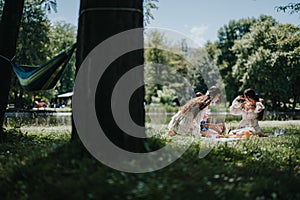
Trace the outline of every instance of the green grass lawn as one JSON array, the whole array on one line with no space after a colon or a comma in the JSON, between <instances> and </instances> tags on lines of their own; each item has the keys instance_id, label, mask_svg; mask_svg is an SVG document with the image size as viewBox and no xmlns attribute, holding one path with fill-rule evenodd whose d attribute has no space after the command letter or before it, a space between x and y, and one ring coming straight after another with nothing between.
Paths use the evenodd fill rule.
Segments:
<instances>
[{"instance_id":1,"label":"green grass lawn","mask_svg":"<svg viewBox=\"0 0 300 200\"><path fill-rule=\"evenodd\" d=\"M26 127L8 130L1 136L0 147L0 199L117 199L245 199L300 199L300 121L286 122L269 122L265 121L261 123L263 131L271 133L277 128L285 128L287 134L274 138L255 138L231 142L218 142L206 157L199 159L198 154L202 144L201 140L196 139L189 149L174 163L158 171L140 174L133 174L117 171L102 164L91 156L85 149L80 142L70 142L70 129L66 127L40 127L36 128ZM154 136L150 141L150 146L156 147L170 141L159 135Z\"/></svg>"}]
</instances>

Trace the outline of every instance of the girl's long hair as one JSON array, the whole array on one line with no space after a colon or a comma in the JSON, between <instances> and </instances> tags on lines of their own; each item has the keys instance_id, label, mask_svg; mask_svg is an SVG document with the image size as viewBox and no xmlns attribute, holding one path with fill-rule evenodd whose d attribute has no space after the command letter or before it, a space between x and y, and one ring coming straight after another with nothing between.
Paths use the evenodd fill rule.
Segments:
<instances>
[{"instance_id":1,"label":"girl's long hair","mask_svg":"<svg viewBox=\"0 0 300 200\"><path fill-rule=\"evenodd\" d=\"M191 110L195 105L196 103L199 107L199 111L203 109L209 105L216 95L221 94L221 90L215 86L211 86L207 91L206 95L202 95L202 93L197 93L195 98L193 98L180 108L180 109L182 113L187 113L185 112L191 111Z\"/></svg>"},{"instance_id":2,"label":"girl's long hair","mask_svg":"<svg viewBox=\"0 0 300 200\"><path fill-rule=\"evenodd\" d=\"M208 105L206 105L207 107L210 102L210 100L208 96L204 95L203 95L201 96L200 96L193 98L186 103L186 104L179 108L183 113L185 113L195 106L195 104L199 104L198 105L201 103L207 102L206 104Z\"/></svg>"}]
</instances>

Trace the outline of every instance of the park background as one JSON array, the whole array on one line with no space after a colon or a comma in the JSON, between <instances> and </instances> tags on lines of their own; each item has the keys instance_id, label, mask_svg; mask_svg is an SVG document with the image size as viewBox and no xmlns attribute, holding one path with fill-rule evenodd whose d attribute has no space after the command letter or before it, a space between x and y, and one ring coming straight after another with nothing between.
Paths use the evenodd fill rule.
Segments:
<instances>
[{"instance_id":1,"label":"park background","mask_svg":"<svg viewBox=\"0 0 300 200\"><path fill-rule=\"evenodd\" d=\"M264 119L261 123L263 130L271 136L276 129L284 129L286 134L275 138L255 139L233 143L218 143L205 159L199 159L197 153L202 144L201 140L194 142L187 152L176 162L162 170L143 174L130 174L110 169L91 157L79 141L71 139L71 129L70 104L56 107L61 102L57 95L73 92L76 67L76 58L72 57L61 79L54 89L43 91L28 92L21 88L16 77L12 74L4 131L1 136L1 191L1 195L6 199L38 199L42 197L49 199L71 198L78 199L98 199L108 197L116 199L156 198L163 199L192 199L196 196L214 199L295 199L300 198L298 189L300 172L299 165L300 128L299 117L299 75L300 69L299 60L300 50L299 19L298 6L284 11L275 6L291 5L287 0L277 4L268 4L264 1L248 1L240 6L238 2L221 4L214 2L210 4L192 1L183 5L176 5L171 9L172 1L145 1L145 11L150 12L144 22L146 27L154 26L179 31L196 42L199 47L188 46L183 39L171 44L163 32L155 31L148 34L150 50L145 50L144 57L146 63L159 63L171 67L169 72L159 72L164 79L173 74L180 73L189 78L194 91L206 92L207 87L198 69L207 65L217 66L222 77L222 82L209 82L225 88L226 100L221 108L216 106L212 110L226 112L231 100L249 86L254 88L265 101L266 111ZM25 1L23 16L16 48L16 60L21 64L38 65L50 59L58 53L68 48L76 42L79 1L75 3L57 1L57 8L50 4L42 4L38 1ZM183 83L179 82L166 87L154 84L145 86L146 114L154 105L154 110L163 110L173 114L178 108L173 101ZM169 138L164 137L166 123L158 131L154 128L148 130L152 136L148 142L151 148L158 148L169 142ZM48 103L49 107L33 108L35 99ZM224 120L234 126L240 119L225 115ZM151 78L155 72L150 69L145 74L145 79ZM197 63L197 68L186 61L185 56ZM177 54L171 54L160 49L171 49ZM213 16L219 16L222 20L217 23L210 20L219 18ZM151 126L149 120L146 115L146 125ZM203 15L196 18L197 11ZM254 10L255 14L244 14ZM69 17L70 10L75 13ZM50 6L50 13L45 5Z\"/></svg>"}]
</instances>

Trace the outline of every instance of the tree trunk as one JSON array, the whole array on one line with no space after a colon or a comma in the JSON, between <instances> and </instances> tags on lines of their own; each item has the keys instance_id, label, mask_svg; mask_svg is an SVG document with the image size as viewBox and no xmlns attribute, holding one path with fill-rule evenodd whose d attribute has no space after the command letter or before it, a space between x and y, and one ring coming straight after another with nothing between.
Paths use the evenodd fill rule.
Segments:
<instances>
[{"instance_id":1,"label":"tree trunk","mask_svg":"<svg viewBox=\"0 0 300 200\"><path fill-rule=\"evenodd\" d=\"M0 25L0 56L1 54L0 61L0 72L1 76L0 83L0 118L1 132L3 129L3 125L8 98L10 87L11 76L12 68L8 60L14 57L16 52L16 44L22 15L24 3L24 0L7 0L4 5L3 12Z\"/></svg>"},{"instance_id":2,"label":"tree trunk","mask_svg":"<svg viewBox=\"0 0 300 200\"><path fill-rule=\"evenodd\" d=\"M78 47L77 50L76 65L77 71L85 58L92 49L105 40L121 32L135 28L143 28L143 16L142 12L134 12L137 10L142 11L143 7L143 0L112 0L108 1L100 0L81 0L79 24L77 43ZM131 69L144 63L143 50L131 52L115 60L109 67L99 82L96 94L96 100L95 104L99 123L109 139L116 145L123 149L135 152L144 152L144 139L133 137L123 132L116 124L113 118L111 108L111 95L115 85L119 78ZM133 120L137 125L144 126L145 121L144 104L144 88L142 87L137 90L133 95L129 107L130 113ZM75 137L75 128L73 124L73 137ZM143 79L143 74L140 74L136 76ZM143 41L137 41L139 42L143 45Z\"/></svg>"}]
</instances>

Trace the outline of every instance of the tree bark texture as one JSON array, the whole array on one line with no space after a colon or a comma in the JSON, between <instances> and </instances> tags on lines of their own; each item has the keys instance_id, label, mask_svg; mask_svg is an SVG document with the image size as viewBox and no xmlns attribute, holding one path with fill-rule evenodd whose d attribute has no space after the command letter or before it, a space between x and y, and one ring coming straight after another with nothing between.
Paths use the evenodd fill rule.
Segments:
<instances>
[{"instance_id":1,"label":"tree bark texture","mask_svg":"<svg viewBox=\"0 0 300 200\"><path fill-rule=\"evenodd\" d=\"M16 50L16 45L22 16L24 3L24 0L7 0L4 5L3 12L1 19L0 28L0 75L1 75L0 82L0 123L2 127L0 131L2 131L8 99L9 92L10 88L11 75L12 71L12 67L10 63L7 59L11 59L15 56Z\"/></svg>"},{"instance_id":2,"label":"tree bark texture","mask_svg":"<svg viewBox=\"0 0 300 200\"><path fill-rule=\"evenodd\" d=\"M99 44L110 37L127 30L143 27L143 16L142 12L134 12L134 10L143 10L143 0L81 0L78 35L77 42L78 47L77 49L76 66L78 71L81 64L90 51ZM125 133L118 127L113 118L111 108L111 96L113 89L119 78L131 69L144 63L143 49L131 52L118 58L109 66L107 70L101 78L98 84L96 95L96 109L99 123L106 135L113 143L121 148L134 152L144 152L144 139L131 136ZM129 108L131 116L134 122L143 127L145 122L144 101L144 86L135 91L131 98ZM143 74L137 74L137 78L143 79ZM141 36L138 40L143 40L143 36ZM143 45L143 41L140 41Z\"/></svg>"}]
</instances>

